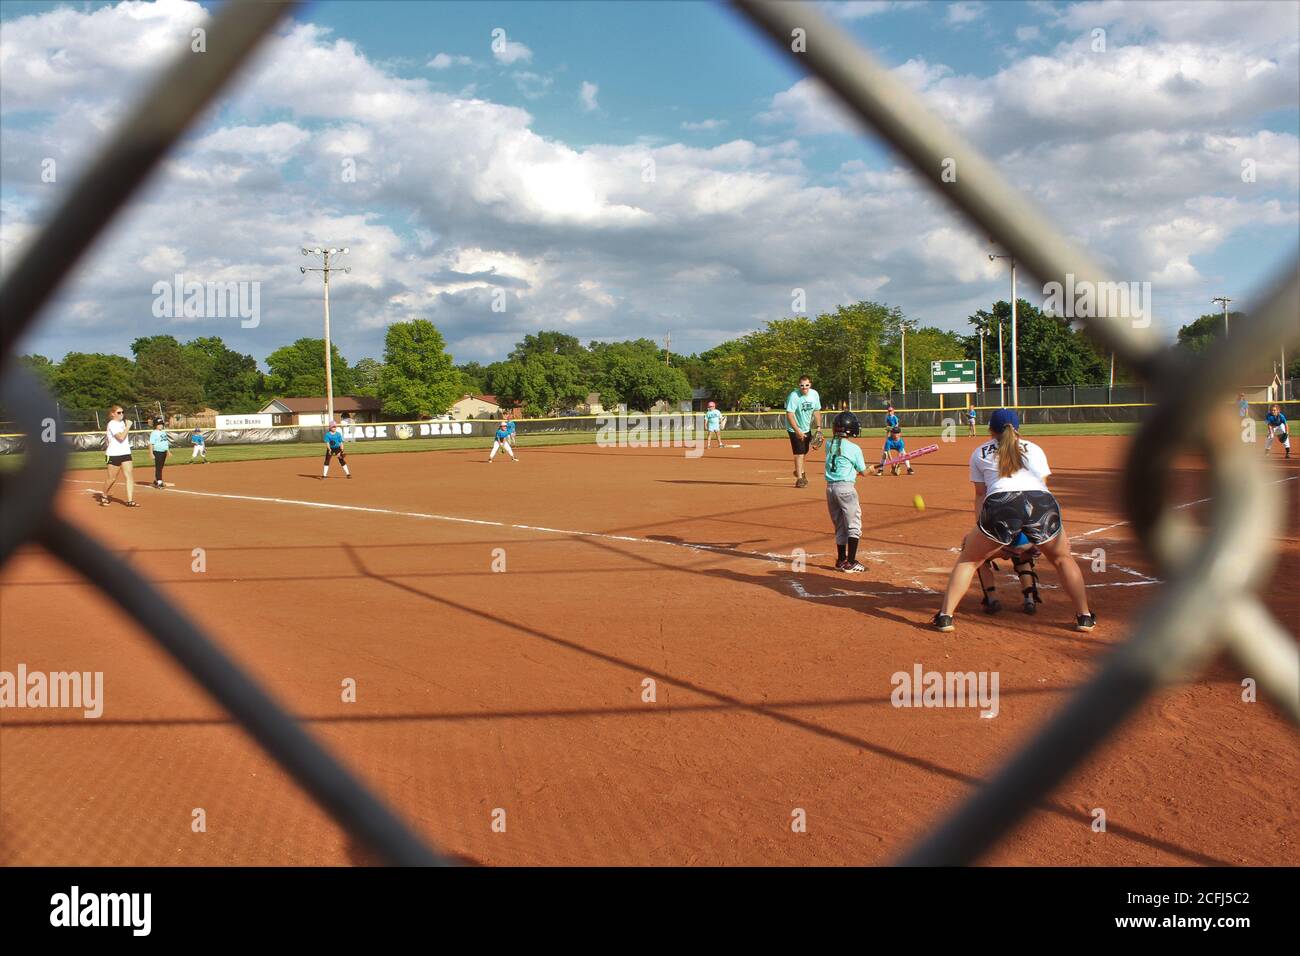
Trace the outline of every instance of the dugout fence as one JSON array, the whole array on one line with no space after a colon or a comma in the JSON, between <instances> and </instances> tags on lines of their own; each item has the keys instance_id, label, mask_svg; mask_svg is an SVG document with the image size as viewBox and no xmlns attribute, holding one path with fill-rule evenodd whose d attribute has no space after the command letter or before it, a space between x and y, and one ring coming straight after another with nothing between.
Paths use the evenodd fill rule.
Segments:
<instances>
[{"instance_id":1,"label":"dugout fence","mask_svg":"<svg viewBox=\"0 0 1300 956\"><path fill-rule=\"evenodd\" d=\"M1289 718L1300 723L1300 653L1254 593L1270 566L1269 540L1281 517L1282 491L1266 480L1257 456L1233 455L1234 423L1222 415L1240 381L1261 380L1279 341L1294 349L1300 339L1300 272L1290 263L1251 316L1210 355L1186 356L1160 346L1149 331L1107 314L1083 321L1090 335L1148 383L1147 412L1125 469L1124 492L1133 526L1166 582L1127 639L1101 662L1098 674L962 807L901 860L908 864L963 864L977 859L1113 733L1159 685L1185 676L1221 650L1229 651ZM382 859L399 865L445 862L151 584L134 574L90 534L57 514L53 502L66 464L68 441L33 441L18 471L0 473L0 567L23 542L36 542L85 577L143 627L336 821ZM25 435L36 436L58 419L57 406L31 374L14 362L14 347L91 244L131 198L172 145L238 70L254 47L295 4L229 0L211 17L205 54L182 52L126 118L0 287L0 396ZM913 92L809 4L738 0L736 7L800 66L822 79L841 100L896 149L924 180L1040 280L1107 280L1103 272L1006 184L982 156L943 125ZM1201 531L1168 500L1170 470L1176 451L1203 451L1214 490L1207 527Z\"/></svg>"}]
</instances>

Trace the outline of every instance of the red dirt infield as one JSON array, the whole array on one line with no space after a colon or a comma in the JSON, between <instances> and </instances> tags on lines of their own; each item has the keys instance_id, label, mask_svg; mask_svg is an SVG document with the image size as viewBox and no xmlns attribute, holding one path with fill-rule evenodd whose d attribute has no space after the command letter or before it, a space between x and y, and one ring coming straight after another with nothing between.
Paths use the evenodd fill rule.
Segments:
<instances>
[{"instance_id":1,"label":"red dirt infield","mask_svg":"<svg viewBox=\"0 0 1300 956\"><path fill-rule=\"evenodd\" d=\"M1105 574L1081 561L1101 627L1079 635L1052 568L1041 562L1045 601L1034 618L1019 613L1015 579L999 575L1003 614L984 616L973 588L948 636L927 629L960 539L973 522L966 460L979 439L965 438L915 462L916 476L861 478L864 575L836 573L820 460L809 460L810 487L795 490L784 440L753 440L694 459L673 448L536 447L486 465L486 450L351 456L353 479L320 481L317 459L285 459L172 469L167 492L138 486L139 510L93 505L100 472L69 473L58 504L183 607L314 733L441 850L485 864L875 864L889 862L992 772L1091 672L1157 587L1117 499L1125 438L1035 437L1047 452L1075 553L1105 549ZM85 581L29 545L0 573L0 671L104 671L104 714L93 720L72 709L4 709L0 730L0 865L342 865L366 861L345 835L144 635ZM1300 864L1300 737L1268 702L1243 703L1240 668L1226 659L1156 697L985 860L990 863L1039 865ZM891 674L924 670L998 672L998 713L986 720L977 708L894 708ZM1290 632L1300 614L1300 462L1270 459L1290 515L1263 601ZM1188 503L1206 495L1196 462L1180 463L1173 498ZM790 569L795 548L808 552L806 571ZM1105 810L1106 832L1093 832L1094 808ZM341 700L347 678L356 681L356 702ZM196 808L206 815L206 832L191 829ZM802 809L807 832L791 829Z\"/></svg>"}]
</instances>

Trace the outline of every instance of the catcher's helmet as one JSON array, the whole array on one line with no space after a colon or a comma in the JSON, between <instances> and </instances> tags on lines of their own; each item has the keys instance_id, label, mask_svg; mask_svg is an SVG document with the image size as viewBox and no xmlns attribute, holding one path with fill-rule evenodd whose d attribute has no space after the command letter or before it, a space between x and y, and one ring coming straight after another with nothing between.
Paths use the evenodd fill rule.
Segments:
<instances>
[{"instance_id":1,"label":"catcher's helmet","mask_svg":"<svg viewBox=\"0 0 1300 956\"><path fill-rule=\"evenodd\" d=\"M843 411L836 416L833 423L833 434L838 437L856 437L860 435L860 422L851 411Z\"/></svg>"}]
</instances>

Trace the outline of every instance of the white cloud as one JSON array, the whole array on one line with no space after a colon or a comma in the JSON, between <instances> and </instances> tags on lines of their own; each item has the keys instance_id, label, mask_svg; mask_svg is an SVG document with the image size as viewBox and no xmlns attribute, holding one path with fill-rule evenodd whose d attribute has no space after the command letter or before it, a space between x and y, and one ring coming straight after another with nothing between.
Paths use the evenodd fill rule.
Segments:
<instances>
[{"instance_id":1,"label":"white cloud","mask_svg":"<svg viewBox=\"0 0 1300 956\"><path fill-rule=\"evenodd\" d=\"M1015 36L1018 41L1023 43L1035 41L1039 39L1041 35L1040 26L1032 25L1016 27Z\"/></svg>"},{"instance_id":2,"label":"white cloud","mask_svg":"<svg viewBox=\"0 0 1300 956\"><path fill-rule=\"evenodd\" d=\"M531 62L533 54L530 48L521 42L510 40L503 29L499 28L493 30L491 48L494 59L499 63L509 66L519 62Z\"/></svg>"},{"instance_id":3,"label":"white cloud","mask_svg":"<svg viewBox=\"0 0 1300 956\"><path fill-rule=\"evenodd\" d=\"M581 85L579 96L583 110L589 112L597 110L599 108L597 100L599 89L598 85L590 82L584 81Z\"/></svg>"},{"instance_id":4,"label":"white cloud","mask_svg":"<svg viewBox=\"0 0 1300 956\"><path fill-rule=\"evenodd\" d=\"M688 131L711 131L719 129L727 125L727 121L719 119L710 118L702 121L697 122L685 121L681 123L681 129Z\"/></svg>"},{"instance_id":5,"label":"white cloud","mask_svg":"<svg viewBox=\"0 0 1300 956\"><path fill-rule=\"evenodd\" d=\"M983 17L987 6L981 2L969 2L969 0L960 0L948 6L946 16L946 22L955 25L960 25L972 22Z\"/></svg>"},{"instance_id":6,"label":"white cloud","mask_svg":"<svg viewBox=\"0 0 1300 956\"><path fill-rule=\"evenodd\" d=\"M846 2L824 2L819 4L837 19L849 21L878 15L894 10L914 8L922 5L923 0L846 0Z\"/></svg>"},{"instance_id":7,"label":"white cloud","mask_svg":"<svg viewBox=\"0 0 1300 956\"><path fill-rule=\"evenodd\" d=\"M427 62L426 67L436 70L445 70L455 66L470 66L475 63L470 56L449 54L445 52L439 52Z\"/></svg>"},{"instance_id":8,"label":"white cloud","mask_svg":"<svg viewBox=\"0 0 1300 956\"><path fill-rule=\"evenodd\" d=\"M268 42L219 112L211 112L63 291L57 318L43 327L38 350L55 357L70 348L126 350L149 306L151 284L182 265L189 279L223 276L261 280L264 302L278 303L256 331L218 320L187 325L182 334L214 334L259 356L302 335L319 335L319 284L298 276L298 245L325 241L352 247L351 274L330 285L338 342L350 359L380 353L384 324L418 315L438 323L458 360L499 358L522 334L560 323L585 339L633 337L646 328L669 329L684 350L703 349L788 310L790 287L807 288L814 311L870 294L948 328L1004 290L1004 275L989 276L982 241L901 167L849 163L829 178L804 167L809 135L847 128L832 99L809 79L773 96L765 115L774 144L738 138L704 149L658 139L574 147L539 134L527 110L390 74L346 40L300 22ZM1261 131L1251 121L1259 113L1296 107L1296 37L1284 32L1255 48L1187 37L1090 54L1085 37L987 76L966 76L916 55L897 69L1069 234L1091 246L1119 277L1156 282L1157 308L1201 309L1203 257L1250 229L1295 227L1300 145L1293 133ZM60 156L60 174L93 156L139 80L165 60L129 57L118 71L96 65L96 46L133 29L133 7L121 5L85 14L63 8L6 23L0 78L6 104L43 102L44 117L5 126L0 251L6 264L46 217L52 189L39 181L40 157ZM190 6L171 4L168 22L185 27ZM60 50L65 67L56 77L39 70ZM1258 182L1241 182L1241 161L1254 161ZM507 293L507 313L490 308L497 289ZM706 119L683 127L718 130L723 121ZM355 182L339 176L346 159L355 161Z\"/></svg>"},{"instance_id":9,"label":"white cloud","mask_svg":"<svg viewBox=\"0 0 1300 956\"><path fill-rule=\"evenodd\" d=\"M518 71L511 74L516 86L526 99L534 100L545 96L553 84L553 78L528 71Z\"/></svg>"}]
</instances>

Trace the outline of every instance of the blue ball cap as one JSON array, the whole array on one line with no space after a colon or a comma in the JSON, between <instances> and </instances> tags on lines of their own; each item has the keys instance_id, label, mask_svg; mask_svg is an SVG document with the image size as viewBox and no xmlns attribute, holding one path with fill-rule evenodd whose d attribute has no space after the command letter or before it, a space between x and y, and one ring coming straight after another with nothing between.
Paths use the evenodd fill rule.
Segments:
<instances>
[{"instance_id":1,"label":"blue ball cap","mask_svg":"<svg viewBox=\"0 0 1300 956\"><path fill-rule=\"evenodd\" d=\"M997 410L990 416L989 423L990 430L1001 433L1008 425L1018 431L1020 424L1020 420L1016 412L1012 409L1003 408Z\"/></svg>"}]
</instances>

